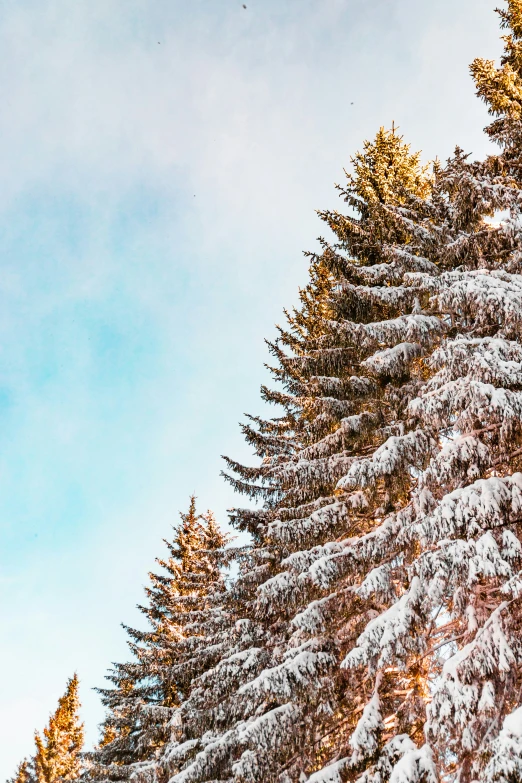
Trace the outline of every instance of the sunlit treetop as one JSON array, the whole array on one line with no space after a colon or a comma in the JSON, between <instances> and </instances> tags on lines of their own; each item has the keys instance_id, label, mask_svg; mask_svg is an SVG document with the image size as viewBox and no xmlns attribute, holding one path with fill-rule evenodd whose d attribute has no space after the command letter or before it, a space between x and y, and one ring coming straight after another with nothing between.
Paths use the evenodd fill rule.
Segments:
<instances>
[{"instance_id":1,"label":"sunlit treetop","mask_svg":"<svg viewBox=\"0 0 522 783\"><path fill-rule=\"evenodd\" d=\"M493 60L477 58L473 61L470 69L476 85L477 93L485 102L491 115L498 117L504 116L508 118L517 120L522 117L522 0L508 0L508 10L496 9L501 19L501 27L509 32L501 38L504 42L504 49L498 69Z\"/></svg>"},{"instance_id":2,"label":"sunlit treetop","mask_svg":"<svg viewBox=\"0 0 522 783\"><path fill-rule=\"evenodd\" d=\"M362 151L356 153L351 159L353 174L347 173L348 187L351 191L369 204L377 202L391 204L402 201L404 190L424 198L429 194L431 181L428 175L429 165L421 166L421 152L410 153L411 145L404 142L403 136L398 134L394 124L391 129L380 128L373 141L365 140Z\"/></svg>"}]
</instances>

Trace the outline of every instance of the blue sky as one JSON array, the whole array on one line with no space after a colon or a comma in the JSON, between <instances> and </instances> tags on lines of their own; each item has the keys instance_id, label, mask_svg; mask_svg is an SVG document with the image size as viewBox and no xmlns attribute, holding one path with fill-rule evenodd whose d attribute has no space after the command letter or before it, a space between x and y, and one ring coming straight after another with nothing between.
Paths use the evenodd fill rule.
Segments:
<instances>
[{"instance_id":1,"label":"blue sky","mask_svg":"<svg viewBox=\"0 0 522 783\"><path fill-rule=\"evenodd\" d=\"M323 228L313 210L338 205L333 185L363 140L394 120L425 159L448 156L456 142L480 157L489 149L481 130L488 118L474 94L467 67L474 55L498 56L498 30L492 0L371 0L246 0L247 10L237 0L0 0L0 171L0 671L0 776L6 778L31 747L34 728L42 728L73 670L79 671L89 743L102 715L93 686L102 684L106 667L126 655L125 636L118 624L138 622L135 607L162 540L193 492L224 521L226 509L238 501L219 477L221 453L248 460L237 424L244 411L259 412L258 390L266 357L264 342L307 278L302 249L312 249Z\"/></svg>"}]
</instances>

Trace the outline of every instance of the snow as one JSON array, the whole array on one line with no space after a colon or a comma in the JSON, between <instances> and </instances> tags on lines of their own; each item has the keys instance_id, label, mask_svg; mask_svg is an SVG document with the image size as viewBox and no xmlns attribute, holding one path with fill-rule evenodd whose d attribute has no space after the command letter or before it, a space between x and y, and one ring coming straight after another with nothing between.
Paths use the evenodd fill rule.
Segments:
<instances>
[{"instance_id":1,"label":"snow","mask_svg":"<svg viewBox=\"0 0 522 783\"><path fill-rule=\"evenodd\" d=\"M492 744L492 755L480 783L511 783L522 778L522 706L518 708L504 718L502 728L497 737Z\"/></svg>"},{"instance_id":2,"label":"snow","mask_svg":"<svg viewBox=\"0 0 522 783\"><path fill-rule=\"evenodd\" d=\"M348 764L348 759L341 759L312 774L308 779L307 783L342 783L341 773Z\"/></svg>"},{"instance_id":3,"label":"snow","mask_svg":"<svg viewBox=\"0 0 522 783\"><path fill-rule=\"evenodd\" d=\"M379 736L383 728L383 724L380 699L377 691L375 691L371 699L365 707L354 731L351 736L349 741L352 751L351 764L355 766L365 759L370 758L375 754L379 746Z\"/></svg>"},{"instance_id":4,"label":"snow","mask_svg":"<svg viewBox=\"0 0 522 783\"><path fill-rule=\"evenodd\" d=\"M419 643L411 633L411 629L418 616L417 608L425 595L419 577L413 577L409 590L388 609L373 620L369 622L365 630L357 640L357 646L349 652L341 664L342 669L369 664L380 668L393 662L402 660L407 653L412 651Z\"/></svg>"},{"instance_id":5,"label":"snow","mask_svg":"<svg viewBox=\"0 0 522 783\"><path fill-rule=\"evenodd\" d=\"M426 744L420 749L416 749L404 755L403 757L393 769L390 779L390 783L438 783L438 777L431 750Z\"/></svg>"}]
</instances>

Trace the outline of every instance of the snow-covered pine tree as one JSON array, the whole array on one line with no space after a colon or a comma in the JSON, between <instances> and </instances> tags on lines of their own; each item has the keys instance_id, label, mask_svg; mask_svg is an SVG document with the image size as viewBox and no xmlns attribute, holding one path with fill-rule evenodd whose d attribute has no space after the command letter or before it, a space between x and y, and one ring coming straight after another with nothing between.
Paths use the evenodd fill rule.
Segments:
<instances>
[{"instance_id":1,"label":"snow-covered pine tree","mask_svg":"<svg viewBox=\"0 0 522 783\"><path fill-rule=\"evenodd\" d=\"M289 326L271 348L277 360L274 376L283 384L284 392L262 391L264 399L283 405L284 416L268 421L257 418L243 429L262 460L260 468L245 468L228 460L238 477L232 480L237 490L266 501L263 510L236 511L233 518L238 528L248 530L255 540L249 569L245 569L234 587L243 605L243 620L237 624L230 655L205 674L180 713L180 737L164 753L163 773L177 783L218 780L257 781L296 780L342 752L363 708L369 686L339 667L347 648L354 645L365 620L364 600L345 582L332 595L306 573L316 560L345 550L350 539L377 526L376 515L393 508L394 481L367 497L363 490L343 490L337 486L359 454L370 454L400 428L392 418L401 401L388 399L387 386L405 385L426 344L443 332L437 318L420 314L416 291L401 285L405 274L433 269L433 263L405 251L411 239L409 228L388 208L428 196L431 180L396 131L380 131L374 142L367 142L342 193L352 212L348 215L332 212L319 213L334 231L336 245L323 244L323 254L312 257L311 282L301 295L302 308L289 316ZM392 355L371 358L380 347L402 342Z\"/></svg>"},{"instance_id":2,"label":"snow-covered pine tree","mask_svg":"<svg viewBox=\"0 0 522 783\"><path fill-rule=\"evenodd\" d=\"M84 738L83 725L79 721L79 711L80 705L78 692L79 684L78 676L76 674L68 681L65 693L59 700L58 706L54 714L50 717L48 725L43 731L43 736L36 732L35 736L36 752L34 757L29 763L24 762L19 766L17 783L34 783L56 783L63 781L73 781L79 779L82 771L81 764L81 755Z\"/></svg>"},{"instance_id":3,"label":"snow-covered pine tree","mask_svg":"<svg viewBox=\"0 0 522 783\"><path fill-rule=\"evenodd\" d=\"M129 645L134 659L130 662L116 664L107 677L113 684L113 689L99 689L108 712L102 728L103 735L98 749L90 755L89 779L127 780L154 761L169 734L168 724L172 710L185 700L190 692L192 680L212 664L221 652L224 618L221 606L226 590L222 569L233 557L232 550L225 550L229 537L220 530L212 513L198 514L196 510L196 498L192 495L188 512L180 514L181 523L174 531L173 542L164 541L170 553L167 559L156 559L163 572L149 574L151 584L145 589L149 604L138 607L148 620L149 630L141 631L124 626L130 638Z\"/></svg>"}]
</instances>

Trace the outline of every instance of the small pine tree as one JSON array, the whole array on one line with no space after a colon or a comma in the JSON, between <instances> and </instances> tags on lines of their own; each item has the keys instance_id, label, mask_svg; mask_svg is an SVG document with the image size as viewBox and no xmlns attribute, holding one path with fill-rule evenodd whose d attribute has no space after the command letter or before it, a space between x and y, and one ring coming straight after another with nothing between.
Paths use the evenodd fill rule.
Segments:
<instances>
[{"instance_id":1,"label":"small pine tree","mask_svg":"<svg viewBox=\"0 0 522 783\"><path fill-rule=\"evenodd\" d=\"M75 674L68 682L65 693L59 700L58 706L55 712L50 718L48 726L43 730L43 736L37 732L35 735L36 753L31 765L34 769L34 777L38 783L54 783L58 781L75 781L81 776L81 754L84 738L83 724L79 724L79 711L80 705L78 693L79 683L78 678ZM21 768L22 776L28 774L31 781L30 767Z\"/></svg>"},{"instance_id":2,"label":"small pine tree","mask_svg":"<svg viewBox=\"0 0 522 783\"><path fill-rule=\"evenodd\" d=\"M109 689L100 689L102 700L109 711L102 727L103 735L97 750L90 755L90 779L106 778L126 780L156 758L170 734L169 724L173 712L189 695L192 682L221 652L220 640L223 618L220 604L225 593L225 583L222 569L233 556L231 550L224 551L229 537L220 530L212 513L198 514L196 510L196 498L192 495L188 512L180 514L182 523L176 528L173 541L167 543L169 558L156 560L163 572L149 575L151 584L146 589L149 604L138 608L147 618L149 630L141 631L124 626L130 638L129 646L133 655L132 661L115 665L108 678L116 687Z\"/></svg>"}]
</instances>

